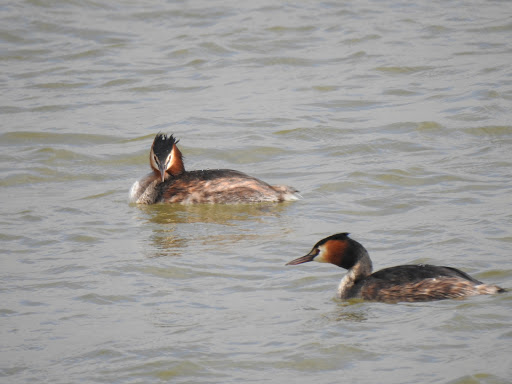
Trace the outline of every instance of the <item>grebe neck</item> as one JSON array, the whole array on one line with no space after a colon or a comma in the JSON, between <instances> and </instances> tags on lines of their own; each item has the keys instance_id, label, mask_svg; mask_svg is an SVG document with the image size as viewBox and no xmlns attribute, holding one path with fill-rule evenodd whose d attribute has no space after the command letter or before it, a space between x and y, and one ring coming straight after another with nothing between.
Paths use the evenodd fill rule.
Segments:
<instances>
[{"instance_id":1,"label":"grebe neck","mask_svg":"<svg viewBox=\"0 0 512 384\"><path fill-rule=\"evenodd\" d=\"M358 254L357 262L350 268L349 268L347 273L341 280L338 289L338 297L342 299L346 299L352 297L351 291L357 283L371 275L373 270L372 262L370 258L368 253L364 247L360 246L358 250L359 256Z\"/></svg>"}]
</instances>

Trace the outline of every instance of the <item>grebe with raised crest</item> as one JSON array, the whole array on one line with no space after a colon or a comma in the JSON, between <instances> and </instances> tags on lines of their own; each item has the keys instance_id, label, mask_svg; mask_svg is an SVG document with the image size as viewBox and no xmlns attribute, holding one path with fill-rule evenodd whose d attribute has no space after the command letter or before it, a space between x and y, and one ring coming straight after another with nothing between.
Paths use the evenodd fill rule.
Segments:
<instances>
[{"instance_id":1,"label":"grebe with raised crest","mask_svg":"<svg viewBox=\"0 0 512 384\"><path fill-rule=\"evenodd\" d=\"M205 203L235 204L240 203L273 202L279 202L295 200L299 199L298 191L288 186L272 186L256 178L235 170L219 169L186 171L184 166L183 157L177 146L178 141L172 136L158 133L155 138L151 147L149 158L152 172L134 183L130 191L130 202L142 204L167 203L180 203L184 204Z\"/></svg>"}]
</instances>

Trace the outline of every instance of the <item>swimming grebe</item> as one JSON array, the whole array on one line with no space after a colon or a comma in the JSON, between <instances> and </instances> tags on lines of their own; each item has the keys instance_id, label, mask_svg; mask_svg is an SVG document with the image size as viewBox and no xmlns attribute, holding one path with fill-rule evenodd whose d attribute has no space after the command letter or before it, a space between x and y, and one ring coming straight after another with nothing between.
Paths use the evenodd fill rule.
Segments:
<instances>
[{"instance_id":1,"label":"swimming grebe","mask_svg":"<svg viewBox=\"0 0 512 384\"><path fill-rule=\"evenodd\" d=\"M464 297L482 294L492 294L506 291L498 286L484 284L456 268L430 265L404 265L386 268L372 274L372 262L366 249L358 242L348 237L349 233L339 233L323 239L316 243L309 254L291 261L285 265L295 265L313 261L335 264L349 271L341 280L338 290L338 297L342 299L360 298L373 301L392 302L404 301L409 302L438 300Z\"/></svg>"},{"instance_id":2,"label":"swimming grebe","mask_svg":"<svg viewBox=\"0 0 512 384\"><path fill-rule=\"evenodd\" d=\"M134 183L130 191L130 201L142 204L165 203L223 203L228 204L262 202L279 202L299 199L298 191L288 186L272 186L258 179L235 170L221 169L185 171L182 154L176 145L178 141L171 135L166 135L159 133L155 138L151 147L149 159L152 172Z\"/></svg>"}]
</instances>

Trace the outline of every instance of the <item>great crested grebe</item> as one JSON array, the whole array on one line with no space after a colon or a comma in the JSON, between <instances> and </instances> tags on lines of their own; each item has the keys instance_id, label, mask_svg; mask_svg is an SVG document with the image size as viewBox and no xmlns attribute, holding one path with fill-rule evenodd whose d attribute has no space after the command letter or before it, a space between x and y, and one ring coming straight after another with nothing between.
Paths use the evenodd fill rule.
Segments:
<instances>
[{"instance_id":1,"label":"great crested grebe","mask_svg":"<svg viewBox=\"0 0 512 384\"><path fill-rule=\"evenodd\" d=\"M141 204L166 203L181 203L185 204L202 203L222 203L227 204L265 202L279 202L299 199L298 191L288 186L272 186L258 179L234 170L220 169L185 171L182 155L176 144L179 142L171 135L166 135L159 133L155 138L151 147L149 159L152 172L134 183L130 191L130 201Z\"/></svg>"},{"instance_id":2,"label":"great crested grebe","mask_svg":"<svg viewBox=\"0 0 512 384\"><path fill-rule=\"evenodd\" d=\"M338 297L342 299L361 298L366 300L388 302L408 302L427 301L458 298L483 294L490 294L505 292L503 288L493 285L484 284L465 273L457 269L450 267L427 265L404 265L387 268L372 273L372 262L366 249L358 242L348 237L349 233L340 233L325 238L316 243L309 254L291 261L285 265L295 265L313 261L333 264L348 270L347 274L341 280L338 290Z\"/></svg>"}]
</instances>

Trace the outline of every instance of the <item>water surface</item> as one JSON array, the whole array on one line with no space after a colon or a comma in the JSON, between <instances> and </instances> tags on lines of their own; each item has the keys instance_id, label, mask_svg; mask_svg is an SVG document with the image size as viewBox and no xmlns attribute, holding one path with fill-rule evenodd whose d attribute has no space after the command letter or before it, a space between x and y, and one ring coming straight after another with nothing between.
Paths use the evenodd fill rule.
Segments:
<instances>
[{"instance_id":1,"label":"water surface","mask_svg":"<svg viewBox=\"0 0 512 384\"><path fill-rule=\"evenodd\" d=\"M512 134L511 7L507 1L425 2L242 2L226 1L82 2L30 0L4 3L0 15L0 192L0 236L2 253L0 279L0 381L7 383L50 382L132 383L347 382L370 383L510 383L511 371L511 294L420 304L343 303L334 297L342 270L330 265L283 266L289 261L308 252L316 241L335 232L349 232L369 250L376 268L405 263L431 263L455 266L484 281L510 288ZM156 131L176 134L188 169L234 168L271 182L298 187L304 200L280 205L222 206L138 206L127 204L128 191L134 180L148 172L148 150Z\"/></svg>"}]
</instances>

